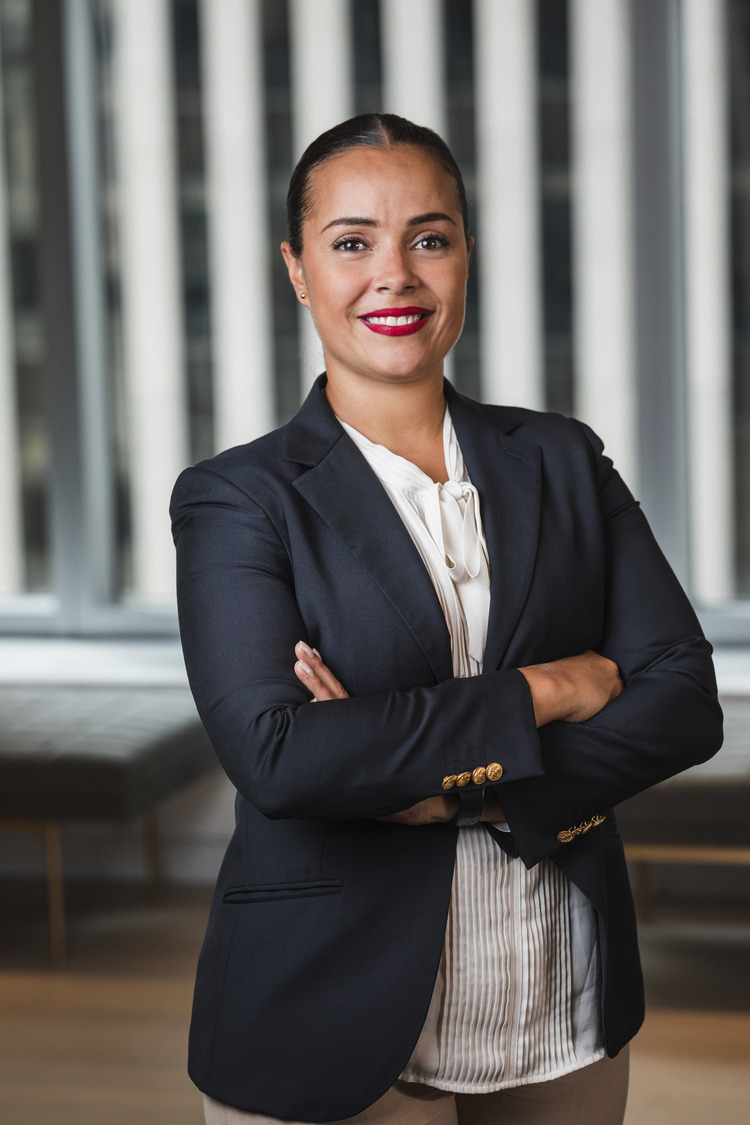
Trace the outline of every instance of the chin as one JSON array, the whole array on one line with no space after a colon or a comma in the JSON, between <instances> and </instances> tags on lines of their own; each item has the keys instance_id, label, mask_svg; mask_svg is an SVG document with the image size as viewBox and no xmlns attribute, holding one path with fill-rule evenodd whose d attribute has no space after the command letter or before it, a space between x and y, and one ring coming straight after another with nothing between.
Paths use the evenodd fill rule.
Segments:
<instances>
[{"instance_id":1,"label":"chin","mask_svg":"<svg viewBox=\"0 0 750 1125\"><path fill-rule=\"evenodd\" d=\"M443 380L442 366L438 373L434 370L427 372L420 370L407 370L395 371L391 369L378 374L374 377L381 381L396 384L408 385L426 382L439 378Z\"/></svg>"}]
</instances>

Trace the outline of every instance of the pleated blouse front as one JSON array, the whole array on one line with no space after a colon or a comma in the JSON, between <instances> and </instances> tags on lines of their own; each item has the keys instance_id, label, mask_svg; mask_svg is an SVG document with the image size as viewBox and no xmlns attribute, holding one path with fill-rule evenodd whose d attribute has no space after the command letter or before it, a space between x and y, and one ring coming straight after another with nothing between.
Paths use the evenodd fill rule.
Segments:
<instances>
[{"instance_id":1,"label":"pleated blouse front","mask_svg":"<svg viewBox=\"0 0 750 1125\"><path fill-rule=\"evenodd\" d=\"M425 1025L402 1077L458 1093L481 1093L562 1076L604 1056L600 1018L600 978L595 913L590 903L548 859L529 870L498 847L482 824L459 829L451 902L442 959ZM436 484L414 464L373 443L346 423L342 424L381 482L411 536L433 582L450 633L454 676L477 676L482 670L490 600L490 563L482 525L479 496L469 479L447 406L442 430L448 482Z\"/></svg>"}]
</instances>

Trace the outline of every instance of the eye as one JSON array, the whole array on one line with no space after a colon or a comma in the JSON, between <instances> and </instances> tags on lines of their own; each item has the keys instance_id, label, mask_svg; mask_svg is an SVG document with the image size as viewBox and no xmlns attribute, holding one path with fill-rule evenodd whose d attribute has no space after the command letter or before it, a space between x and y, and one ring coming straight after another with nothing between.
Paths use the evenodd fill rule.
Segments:
<instances>
[{"instance_id":1,"label":"eye","mask_svg":"<svg viewBox=\"0 0 750 1125\"><path fill-rule=\"evenodd\" d=\"M365 248L365 244L359 237L353 236L344 236L333 244L333 250L340 250L346 253L355 252Z\"/></svg>"},{"instance_id":2,"label":"eye","mask_svg":"<svg viewBox=\"0 0 750 1125\"><path fill-rule=\"evenodd\" d=\"M445 236L438 234L429 234L421 237L415 244L416 248L430 251L445 248L450 245L449 241Z\"/></svg>"}]
</instances>

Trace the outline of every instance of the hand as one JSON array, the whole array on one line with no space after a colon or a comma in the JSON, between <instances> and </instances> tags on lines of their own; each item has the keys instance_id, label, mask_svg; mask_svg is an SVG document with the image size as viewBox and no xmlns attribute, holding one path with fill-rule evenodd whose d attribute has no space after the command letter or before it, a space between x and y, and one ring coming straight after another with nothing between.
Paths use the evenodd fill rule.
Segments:
<instances>
[{"instance_id":1,"label":"hand","mask_svg":"<svg viewBox=\"0 0 750 1125\"><path fill-rule=\"evenodd\" d=\"M584 721L594 716L621 693L623 685L617 665L606 657L590 650L578 655L547 663L518 669L529 682L538 727L557 719L575 723Z\"/></svg>"},{"instance_id":2,"label":"hand","mask_svg":"<svg viewBox=\"0 0 750 1125\"><path fill-rule=\"evenodd\" d=\"M348 693L342 685L324 663L317 649L313 649L301 640L295 647L296 662L294 666L294 671L297 677L312 694L315 701L324 701L349 698ZM416 826L451 821L458 811L458 799L454 796L447 795L428 798L405 810L378 819L389 822L400 823Z\"/></svg>"},{"instance_id":3,"label":"hand","mask_svg":"<svg viewBox=\"0 0 750 1125\"><path fill-rule=\"evenodd\" d=\"M436 823L444 823L452 820L458 812L458 797L448 795L446 796L437 796L425 799L407 809L377 819L386 822L400 823L413 826L419 826Z\"/></svg>"},{"instance_id":4,"label":"hand","mask_svg":"<svg viewBox=\"0 0 750 1125\"><path fill-rule=\"evenodd\" d=\"M313 695L315 701L324 701L349 698L348 692L323 662L319 652L300 640L295 647L295 653L297 660L294 666L294 671L297 677Z\"/></svg>"}]
</instances>

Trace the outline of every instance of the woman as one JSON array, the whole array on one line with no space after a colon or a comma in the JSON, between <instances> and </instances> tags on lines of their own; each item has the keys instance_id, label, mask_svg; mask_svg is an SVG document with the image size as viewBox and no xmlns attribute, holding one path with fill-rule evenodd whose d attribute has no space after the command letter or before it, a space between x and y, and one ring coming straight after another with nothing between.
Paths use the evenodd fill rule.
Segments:
<instances>
[{"instance_id":1,"label":"woman","mask_svg":"<svg viewBox=\"0 0 750 1125\"><path fill-rule=\"evenodd\" d=\"M587 427L559 416L474 404L443 382L443 360L461 332L471 248L463 183L447 146L432 132L390 115L364 115L330 130L311 145L295 170L288 197L289 240L281 247L298 300L312 311L327 366L297 416L284 428L183 473L173 501L182 638L192 690L213 744L238 793L236 828L221 871L199 966L191 1033L190 1075L205 1094L207 1122L295 1121L621 1123L627 1084L627 1043L642 1022L643 1000L631 897L613 805L717 751L722 736L708 643L633 499Z\"/></svg>"}]
</instances>

